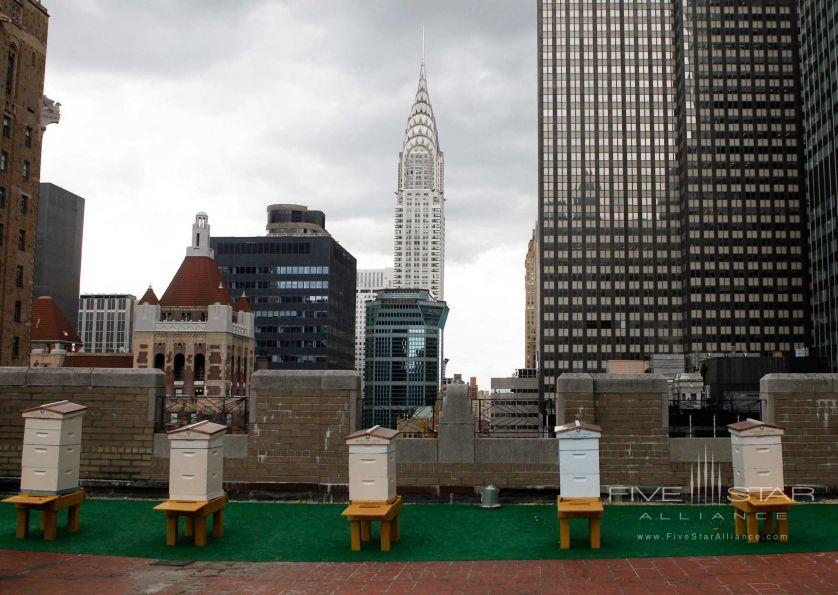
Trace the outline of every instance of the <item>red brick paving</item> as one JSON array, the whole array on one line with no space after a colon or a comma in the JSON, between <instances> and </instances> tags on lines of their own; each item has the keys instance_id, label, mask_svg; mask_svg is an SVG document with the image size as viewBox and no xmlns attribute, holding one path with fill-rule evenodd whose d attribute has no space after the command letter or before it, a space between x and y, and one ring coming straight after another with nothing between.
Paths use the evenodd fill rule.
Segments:
<instances>
[{"instance_id":1,"label":"red brick paving","mask_svg":"<svg viewBox=\"0 0 838 595\"><path fill-rule=\"evenodd\" d=\"M511 561L434 562L285 563L197 562L185 567L152 566L149 559L12 551L0 551L0 593L127 593L360 593L634 593L760 593L838 593L838 552L720 557Z\"/></svg>"}]
</instances>

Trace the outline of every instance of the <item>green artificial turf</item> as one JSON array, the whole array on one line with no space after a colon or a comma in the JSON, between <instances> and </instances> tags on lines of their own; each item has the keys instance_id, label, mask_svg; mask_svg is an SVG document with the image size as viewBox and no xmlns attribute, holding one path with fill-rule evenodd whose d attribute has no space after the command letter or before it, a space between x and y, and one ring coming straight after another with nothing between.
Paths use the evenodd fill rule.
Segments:
<instances>
[{"instance_id":1,"label":"green artificial turf","mask_svg":"<svg viewBox=\"0 0 838 595\"><path fill-rule=\"evenodd\" d=\"M373 539L359 552L350 552L348 523L340 514L345 505L231 502L225 512L225 535L219 539L208 538L207 547L197 548L181 534L177 547L165 546L165 515L151 508L159 502L142 500L87 499L82 507L80 532L73 534L66 532L66 513L60 513L58 540L45 543L38 527L39 514L33 512L29 539L15 539L16 512L9 504L0 508L0 549L6 549L178 559L244 561L475 560L496 560L594 557L599 558L785 553L835 550L838 546L838 505L820 504L795 505L789 514L790 538L789 542L765 541L754 544L732 538L733 526L731 506L643 505L608 505L602 523L602 549L588 549L587 520L573 520L571 550L561 550L558 545L558 524L555 505L508 505L487 511L474 505L405 504L401 517L401 541L393 544L392 552L379 552L377 523L373 529ZM637 535L659 535L641 540Z\"/></svg>"}]
</instances>

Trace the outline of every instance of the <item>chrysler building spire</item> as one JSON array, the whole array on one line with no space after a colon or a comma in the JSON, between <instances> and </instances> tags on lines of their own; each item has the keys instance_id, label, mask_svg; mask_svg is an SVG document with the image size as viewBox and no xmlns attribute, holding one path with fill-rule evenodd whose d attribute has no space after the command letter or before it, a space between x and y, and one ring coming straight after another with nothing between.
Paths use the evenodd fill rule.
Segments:
<instances>
[{"instance_id":1,"label":"chrysler building spire","mask_svg":"<svg viewBox=\"0 0 838 595\"><path fill-rule=\"evenodd\" d=\"M437 125L429 96L424 55L424 34L423 30L423 57L420 68L418 87L407 122L402 148L399 157L397 199L395 215L394 280L395 287L429 289L437 299L444 299L444 250L445 246L444 183L444 158L439 146Z\"/></svg>"}]
</instances>

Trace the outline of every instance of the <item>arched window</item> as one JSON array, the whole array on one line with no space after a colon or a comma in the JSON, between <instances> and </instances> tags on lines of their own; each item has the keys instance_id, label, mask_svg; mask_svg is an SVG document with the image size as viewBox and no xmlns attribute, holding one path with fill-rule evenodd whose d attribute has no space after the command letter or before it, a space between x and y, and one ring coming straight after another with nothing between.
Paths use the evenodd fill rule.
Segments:
<instances>
[{"instance_id":1,"label":"arched window","mask_svg":"<svg viewBox=\"0 0 838 595\"><path fill-rule=\"evenodd\" d=\"M173 377L174 381L183 381L184 377L185 358L182 353L177 353L174 358L173 371Z\"/></svg>"},{"instance_id":2,"label":"arched window","mask_svg":"<svg viewBox=\"0 0 838 595\"><path fill-rule=\"evenodd\" d=\"M164 370L165 360L165 356L161 353L157 353L154 358L154 368L161 370Z\"/></svg>"},{"instance_id":3,"label":"arched window","mask_svg":"<svg viewBox=\"0 0 838 595\"><path fill-rule=\"evenodd\" d=\"M200 381L204 381L205 377L205 358L203 354L198 354L195 356L194 369L194 379L196 382Z\"/></svg>"},{"instance_id":4,"label":"arched window","mask_svg":"<svg viewBox=\"0 0 838 595\"><path fill-rule=\"evenodd\" d=\"M9 45L7 57L6 89L6 94L10 96L13 95L16 64L16 60L17 48L13 45Z\"/></svg>"}]
</instances>

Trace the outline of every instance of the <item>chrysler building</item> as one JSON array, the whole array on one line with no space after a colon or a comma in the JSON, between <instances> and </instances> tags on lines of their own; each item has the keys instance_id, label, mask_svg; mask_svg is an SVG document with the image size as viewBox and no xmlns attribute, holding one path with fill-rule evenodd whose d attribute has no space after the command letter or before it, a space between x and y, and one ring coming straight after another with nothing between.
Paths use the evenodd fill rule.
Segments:
<instances>
[{"instance_id":1,"label":"chrysler building","mask_svg":"<svg viewBox=\"0 0 838 595\"><path fill-rule=\"evenodd\" d=\"M418 88L406 127L402 150L399 156L397 201L395 211L394 286L398 288L416 288L429 290L436 299L444 299L445 218L444 209L444 158L439 146L436 124L427 89L425 64L423 59L420 69Z\"/></svg>"}]
</instances>

